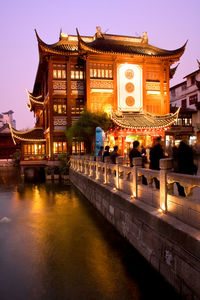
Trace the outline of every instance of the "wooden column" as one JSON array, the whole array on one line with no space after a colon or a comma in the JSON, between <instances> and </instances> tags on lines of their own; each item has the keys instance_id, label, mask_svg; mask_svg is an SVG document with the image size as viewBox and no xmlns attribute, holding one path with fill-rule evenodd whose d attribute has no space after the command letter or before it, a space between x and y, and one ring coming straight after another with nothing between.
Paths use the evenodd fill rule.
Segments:
<instances>
[{"instance_id":1,"label":"wooden column","mask_svg":"<svg viewBox=\"0 0 200 300\"><path fill-rule=\"evenodd\" d=\"M143 67L142 73L143 83L143 110L147 111L146 110L146 61L144 58Z\"/></svg>"},{"instance_id":2,"label":"wooden column","mask_svg":"<svg viewBox=\"0 0 200 300\"><path fill-rule=\"evenodd\" d=\"M66 75L67 79L67 128L71 127L72 122L71 117L71 57L69 57L69 59L67 63L67 77Z\"/></svg>"},{"instance_id":3,"label":"wooden column","mask_svg":"<svg viewBox=\"0 0 200 300\"><path fill-rule=\"evenodd\" d=\"M113 66L113 110L117 110L118 106L118 98L117 83L117 61L118 60L114 59Z\"/></svg>"},{"instance_id":4,"label":"wooden column","mask_svg":"<svg viewBox=\"0 0 200 300\"><path fill-rule=\"evenodd\" d=\"M164 115L165 113L165 104L164 89L164 66L163 61L160 66L160 93L161 93L160 97L161 111L161 115Z\"/></svg>"},{"instance_id":5,"label":"wooden column","mask_svg":"<svg viewBox=\"0 0 200 300\"><path fill-rule=\"evenodd\" d=\"M51 56L49 60L48 71L49 69L48 84L49 95L48 104L48 111L47 111L49 122L49 156L50 160L52 160L54 159L53 150L53 132L54 128L53 119L53 63L52 58Z\"/></svg>"},{"instance_id":6,"label":"wooden column","mask_svg":"<svg viewBox=\"0 0 200 300\"><path fill-rule=\"evenodd\" d=\"M168 62L166 65L166 91L167 93L165 97L166 101L166 113L170 113L170 98L169 87L170 89L169 84L169 69L170 67Z\"/></svg>"},{"instance_id":7,"label":"wooden column","mask_svg":"<svg viewBox=\"0 0 200 300\"><path fill-rule=\"evenodd\" d=\"M90 69L89 65L90 61L89 57L86 58L85 71L85 90L86 102L86 106L87 110L91 110L91 106L90 93L91 92L90 89Z\"/></svg>"}]
</instances>

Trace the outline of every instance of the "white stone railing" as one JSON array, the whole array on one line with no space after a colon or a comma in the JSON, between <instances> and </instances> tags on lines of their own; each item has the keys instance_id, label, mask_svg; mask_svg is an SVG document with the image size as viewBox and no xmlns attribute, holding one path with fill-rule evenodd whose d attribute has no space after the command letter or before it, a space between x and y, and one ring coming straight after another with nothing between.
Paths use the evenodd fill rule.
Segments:
<instances>
[{"instance_id":1,"label":"white stone railing","mask_svg":"<svg viewBox=\"0 0 200 300\"><path fill-rule=\"evenodd\" d=\"M117 157L116 164L112 164L109 157L105 157L105 162L102 162L101 157L96 157L95 161L93 156L71 156L71 169L84 175L94 180L100 184L104 184L112 187L114 191L118 190L130 195L130 201L134 201L134 199L140 200L162 212L169 214L190 225L200 229L200 176L180 174L172 172L172 159L160 159L160 171L142 168L142 158L133 158L133 167L128 167L123 164L123 157ZM182 186L186 196L180 196L177 187L177 183Z\"/></svg>"}]
</instances>

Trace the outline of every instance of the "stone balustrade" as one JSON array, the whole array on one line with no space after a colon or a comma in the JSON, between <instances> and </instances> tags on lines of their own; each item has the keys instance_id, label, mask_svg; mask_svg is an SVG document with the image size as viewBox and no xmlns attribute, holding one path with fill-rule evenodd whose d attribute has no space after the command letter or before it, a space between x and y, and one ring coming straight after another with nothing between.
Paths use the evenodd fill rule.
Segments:
<instances>
[{"instance_id":1,"label":"stone balustrade","mask_svg":"<svg viewBox=\"0 0 200 300\"><path fill-rule=\"evenodd\" d=\"M101 157L85 156L71 156L71 167L73 170L91 178L100 184L106 184L113 188L113 192L118 190L130 195L131 202L135 199L142 201L151 206L182 221L187 224L199 229L200 229L200 176L195 176L176 173L172 172L172 159L160 159L160 171L142 168L142 158L133 158L133 167L124 166L124 158L120 156L116 158L116 164L112 164L110 157L106 157L103 163ZM186 196L180 196L177 187L178 184L182 186Z\"/></svg>"}]
</instances>

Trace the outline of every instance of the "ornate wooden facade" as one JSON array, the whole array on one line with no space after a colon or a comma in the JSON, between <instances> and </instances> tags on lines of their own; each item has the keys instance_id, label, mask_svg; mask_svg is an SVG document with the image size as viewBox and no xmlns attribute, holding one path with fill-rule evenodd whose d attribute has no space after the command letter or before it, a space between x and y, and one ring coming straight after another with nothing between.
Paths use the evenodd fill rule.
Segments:
<instances>
[{"instance_id":1,"label":"ornate wooden facade","mask_svg":"<svg viewBox=\"0 0 200 300\"><path fill-rule=\"evenodd\" d=\"M101 111L109 112L116 126L115 134L109 133L109 136L114 136L115 140L120 139L124 141L127 136L138 132L142 135L146 136L145 130L155 135L158 128L159 135L163 134L165 129L171 125L178 115L169 115L169 90L170 66L180 58L184 51L185 46L173 51L164 50L153 46L148 43L148 38L145 32L142 37L134 37L103 34L98 26L97 31L93 37L87 36L80 36L77 29L77 36L60 33L60 37L57 43L50 45L43 42L36 32L39 50L39 64L32 94L28 91L29 101L28 106L36 118L35 130L22 133L13 130L13 139L23 141L23 154L27 153L27 160L35 152L30 149L36 149L35 157L40 158L39 151L45 147L44 154L48 160L54 160L59 153L67 151L68 147L64 132L79 116L85 107L92 112ZM80 151L83 145L73 144L72 151ZM40 137L37 142L37 136L40 130Z\"/></svg>"}]
</instances>

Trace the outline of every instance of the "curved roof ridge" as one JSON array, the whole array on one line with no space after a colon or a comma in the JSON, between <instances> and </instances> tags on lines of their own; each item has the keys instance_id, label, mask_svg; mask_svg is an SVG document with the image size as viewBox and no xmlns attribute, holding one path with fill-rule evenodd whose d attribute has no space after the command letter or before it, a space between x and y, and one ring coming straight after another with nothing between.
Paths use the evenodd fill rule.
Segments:
<instances>
[{"instance_id":1,"label":"curved roof ridge","mask_svg":"<svg viewBox=\"0 0 200 300\"><path fill-rule=\"evenodd\" d=\"M38 43L42 50L49 52L55 53L59 53L64 54L69 53L67 54L77 53L78 47L75 46L77 45L72 45L71 43L67 43L67 41L62 39L57 42L52 44L48 44L42 41L42 40L39 36L36 29L35 30L35 31Z\"/></svg>"},{"instance_id":2,"label":"curved roof ridge","mask_svg":"<svg viewBox=\"0 0 200 300\"><path fill-rule=\"evenodd\" d=\"M153 129L157 129L166 128L172 125L175 121L177 119L180 108L178 108L176 112L173 114L169 114L162 116L153 115L149 113L145 112L137 113L132 113L126 114L122 112L120 113L117 111L111 113L111 117L112 121L122 128L137 129L139 130L144 129L149 129L149 130Z\"/></svg>"},{"instance_id":3,"label":"curved roof ridge","mask_svg":"<svg viewBox=\"0 0 200 300\"><path fill-rule=\"evenodd\" d=\"M78 39L79 48L83 48L81 49L90 51L94 53L103 53L124 54L134 54L142 56L148 55L147 56L166 57L178 55L182 55L185 49L188 39L183 46L177 49L173 50L166 50L149 44L143 43L123 42L110 39L111 40L103 38L105 37L98 38L93 41L88 43L84 41L81 37L77 28L76 28ZM152 53L151 50L157 51L159 53ZM142 49L144 49L144 51L138 51ZM119 46L117 50L117 45ZM108 46L109 44L110 48Z\"/></svg>"},{"instance_id":4,"label":"curved roof ridge","mask_svg":"<svg viewBox=\"0 0 200 300\"><path fill-rule=\"evenodd\" d=\"M14 144L16 144L16 140L26 141L31 142L44 142L46 141L44 137L44 132L43 128L39 127L35 127L29 130L23 131L19 131L13 128L9 122L9 126L11 133L11 134Z\"/></svg>"}]
</instances>

